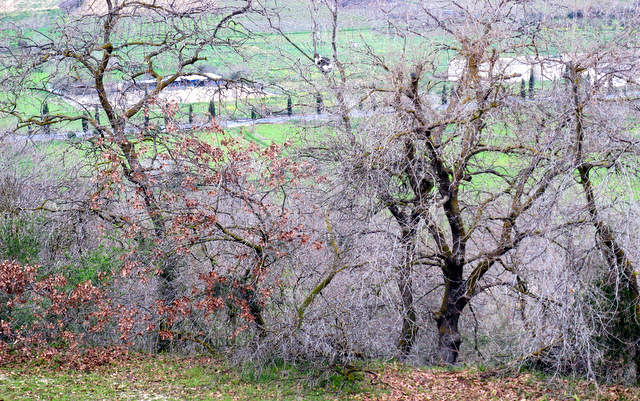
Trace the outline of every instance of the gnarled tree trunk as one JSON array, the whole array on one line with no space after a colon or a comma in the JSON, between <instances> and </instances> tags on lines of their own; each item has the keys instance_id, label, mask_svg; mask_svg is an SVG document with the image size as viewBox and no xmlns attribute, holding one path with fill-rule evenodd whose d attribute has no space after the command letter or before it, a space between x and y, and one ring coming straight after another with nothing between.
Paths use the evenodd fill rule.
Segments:
<instances>
[{"instance_id":1,"label":"gnarled tree trunk","mask_svg":"<svg viewBox=\"0 0 640 401\"><path fill-rule=\"evenodd\" d=\"M445 289L441 307L435 315L435 319L438 331L438 352L441 362L445 364L455 364L458 358L462 339L459 330L459 319L465 306L466 306L469 300L465 297L466 287L466 283L462 278L463 266L453 262L445 267Z\"/></svg>"}]
</instances>

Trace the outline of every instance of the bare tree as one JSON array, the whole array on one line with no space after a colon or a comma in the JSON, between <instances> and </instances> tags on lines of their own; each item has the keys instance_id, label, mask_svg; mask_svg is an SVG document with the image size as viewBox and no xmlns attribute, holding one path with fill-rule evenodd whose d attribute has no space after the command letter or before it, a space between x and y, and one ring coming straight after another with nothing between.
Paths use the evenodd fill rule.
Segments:
<instances>
[{"instance_id":1,"label":"bare tree","mask_svg":"<svg viewBox=\"0 0 640 401\"><path fill-rule=\"evenodd\" d=\"M501 53L529 47L533 37L519 35L516 24L504 17L517 11L517 5L506 3L479 18L472 9L460 8L465 22L441 20L432 9L418 8L410 14L425 19L405 21L406 35L427 38L432 32L413 31L413 26L423 27L429 21L450 38L446 45L460 63L455 94L445 108L428 92L448 77L435 62L444 54L434 50L418 52L408 47L391 62L369 50L368 58L379 73L377 83L371 83L374 93L381 94L377 110L384 110L369 117L366 129L355 142L326 146L334 160L342 162L341 180L370 186L366 193L376 197L379 208L384 208L397 223L402 252L397 268L403 320L397 347L402 355L408 355L415 344L418 326L415 302L414 273L416 269L428 269L432 265L440 268L443 287L441 306L433 315L439 334L440 358L447 363L456 363L461 341L458 325L461 314L472 298L500 282L486 280L487 273L501 265L511 252L529 234L516 223L545 192L548 184L557 173L553 168L542 165L544 157L532 155L525 136L500 137L497 127L512 116L517 121L519 106L513 96L515 89L509 71L498 62ZM496 166L496 157L520 161L507 170ZM479 187L475 182L492 183L487 187Z\"/></svg>"},{"instance_id":2,"label":"bare tree","mask_svg":"<svg viewBox=\"0 0 640 401\"><path fill-rule=\"evenodd\" d=\"M51 22L51 34L37 29L23 37L24 27L15 25L13 40L23 44L6 49L2 56L2 62L7 73L2 82L11 95L2 105L2 110L18 119L17 130L34 124L48 129L52 126L59 127L72 122L89 122L97 133L82 147L88 156L94 155L95 169L103 174L113 174L105 188L121 177L134 188L153 227L153 236L162 241L167 235L165 203L155 184L153 160L157 155L152 156L151 167L145 153L149 143L154 150L173 133L172 127L142 129L132 122L152 105L160 106L160 114L170 115L169 104L159 101L157 96L187 73L197 73L196 64L223 48L236 49L248 33L236 27L233 22L236 17L251 11L251 0L228 6L220 6L211 1L168 2L115 0L85 2L73 12ZM177 269L176 258L167 258L161 272L160 297L167 303L172 303ZM64 106L60 112L47 111L40 116L29 114L28 102L34 99L54 99ZM111 167L106 172L99 167L105 154ZM106 124L100 123L99 114L106 115ZM92 107L96 108L95 118L89 117Z\"/></svg>"},{"instance_id":3,"label":"bare tree","mask_svg":"<svg viewBox=\"0 0 640 401\"><path fill-rule=\"evenodd\" d=\"M479 8L457 3L439 7L402 5L383 16L393 28L400 48L391 58L366 41L358 52L359 64L350 63L354 54L340 39L339 8L337 2L313 2L316 17L325 14L330 33L331 60L336 66L335 72L314 75L313 69L300 69L301 74L316 88L322 87L326 96L335 95L332 128L341 134L309 149L310 154L330 171L335 180L329 195L335 209L352 213L360 207L394 220L398 247L393 249L401 316L397 346L401 355L409 355L416 344L422 315L416 300L440 290L440 305L432 315L437 329L440 359L447 363L456 363L462 339L459 327L460 318L470 302L489 290L505 287L518 297L535 300L532 284L528 283L527 265L518 261L526 243L573 223L566 221L556 224L550 214L539 214L567 201L566 183L578 170L567 150L567 111L556 114L562 101L554 95L518 98L518 85L536 74L536 79L559 82L567 59L540 56L549 38L542 35L541 21L529 18L538 10L515 2L485 3ZM312 60L304 44L297 43L273 18L270 25L298 51ZM454 84L450 99L444 102L435 90L448 80ZM615 254L618 247L600 227L600 241ZM369 102L368 114L354 118L354 112L363 101ZM618 250L621 266L630 263ZM327 287L334 276L332 272L322 284ZM630 266L622 276L631 278L633 270ZM419 283L418 276L429 276L431 280ZM362 79L362 70L376 79ZM635 280L628 280L632 295ZM591 218L599 221L592 207ZM588 57L599 58L592 50ZM550 130L554 125L563 129Z\"/></svg>"},{"instance_id":4,"label":"bare tree","mask_svg":"<svg viewBox=\"0 0 640 401\"><path fill-rule=\"evenodd\" d=\"M613 38L578 38L568 45L555 35L549 35L548 40L565 53L563 59L553 61L561 66L563 75L545 94L548 100L541 117L547 121L555 121L553 128L565 142L558 155L565 158L566 174L571 174L572 179L565 179L564 191L575 195L572 211L564 211L563 236L569 245L562 250L572 260L567 269L574 265L581 267L580 281L572 281L578 295L555 306L561 310L558 326L570 327L571 331L558 334L572 339L573 350L562 350L557 359L563 363L570 359L567 355L579 354L585 371L594 378L609 376L629 376L628 371L638 373L639 295L636 269L637 257L632 250L635 235L625 221L635 221L638 203L624 199L633 189L637 168L638 143L634 133L637 122L637 110L633 103L636 98L639 72L636 66L636 37L629 31L622 27ZM568 320L577 321L582 319L583 329L578 328L579 324L567 325ZM566 228L571 226L579 227L578 232ZM547 346L559 340L556 336ZM612 373L620 370L624 373Z\"/></svg>"},{"instance_id":5,"label":"bare tree","mask_svg":"<svg viewBox=\"0 0 640 401\"><path fill-rule=\"evenodd\" d=\"M345 11L339 0L310 0L302 3L310 19L291 21L283 14L282 3L239 1L224 9L209 1L183 3L132 1L85 2L65 16L54 39L41 30L30 36L11 26L14 38L0 55L7 76L1 79L9 94L2 99L2 111L17 118L17 131L28 126L56 127L72 122L96 133L78 144L93 176L92 193L81 204L118 229L128 253L123 256L126 285L140 285L140 306L157 313L152 319L140 311L138 325L149 324L160 335L159 350L168 349L171 337L189 340L212 351L218 345L251 344L251 356L324 358L334 362L366 356L419 357L451 364L472 353L490 361L514 361L602 377L621 354L640 371L637 224L638 90L637 39L632 28L616 28L615 35L590 35L576 18L551 19L559 12L550 6L510 0L474 3L408 4L367 9L373 33L345 34ZM296 80L281 85L316 112L305 129L307 140L296 152L274 145L262 148L226 135L214 119L222 111L211 101L209 125L197 133L175 123L177 105L161 96L192 73L205 78L199 63L226 50L237 51L250 34L246 27L267 27L280 38L279 62L298 73ZM307 37L293 33L300 23L310 30ZM148 117L156 112L164 121L161 127ZM462 348L463 340L475 348L469 353ZM261 19L243 18L255 10ZM148 286L136 277L153 277Z\"/></svg>"}]
</instances>

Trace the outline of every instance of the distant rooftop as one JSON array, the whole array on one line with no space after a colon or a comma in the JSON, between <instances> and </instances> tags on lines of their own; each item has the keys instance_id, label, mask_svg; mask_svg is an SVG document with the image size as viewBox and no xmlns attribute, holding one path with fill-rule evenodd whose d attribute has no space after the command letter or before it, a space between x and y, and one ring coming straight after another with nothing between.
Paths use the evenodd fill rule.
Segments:
<instances>
[{"instance_id":1,"label":"distant rooftop","mask_svg":"<svg viewBox=\"0 0 640 401\"><path fill-rule=\"evenodd\" d=\"M210 73L203 73L195 75L186 75L178 77L174 82L187 82L185 83L194 82L202 82L210 80L216 81L222 79L222 76L216 74ZM143 80L136 81L137 84L149 85L153 85L157 83L157 80L153 79L147 79Z\"/></svg>"}]
</instances>

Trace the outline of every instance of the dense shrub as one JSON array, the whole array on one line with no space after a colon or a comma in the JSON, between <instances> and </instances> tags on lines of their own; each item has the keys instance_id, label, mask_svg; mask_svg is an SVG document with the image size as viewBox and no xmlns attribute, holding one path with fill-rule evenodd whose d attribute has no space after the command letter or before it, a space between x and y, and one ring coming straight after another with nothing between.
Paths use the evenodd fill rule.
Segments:
<instances>
[{"instance_id":1,"label":"dense shrub","mask_svg":"<svg viewBox=\"0 0 640 401\"><path fill-rule=\"evenodd\" d=\"M78 365L104 362L96 348L110 348L106 355L115 350L124 351L127 347L128 326L126 321L115 319L116 312L107 294L88 280L71 287L66 279L61 275L38 277L38 266L9 261L0 262L0 363L27 358L55 359L67 365ZM120 332L120 338L113 338L115 332Z\"/></svg>"}]
</instances>

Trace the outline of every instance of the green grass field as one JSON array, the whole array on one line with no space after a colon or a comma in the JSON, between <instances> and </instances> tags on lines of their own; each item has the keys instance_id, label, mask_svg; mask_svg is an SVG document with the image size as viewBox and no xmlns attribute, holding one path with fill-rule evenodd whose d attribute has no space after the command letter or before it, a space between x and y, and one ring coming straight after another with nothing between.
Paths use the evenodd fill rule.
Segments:
<instances>
[{"instance_id":1,"label":"green grass field","mask_svg":"<svg viewBox=\"0 0 640 401\"><path fill-rule=\"evenodd\" d=\"M278 34L269 29L265 22L253 17L241 17L241 21L247 24L247 30L240 29L227 39L242 42L242 47L220 45L204 49L202 55L207 59L199 63L226 77L242 74L264 85L267 90L277 96L260 100L226 101L218 104L218 113L222 119L249 118L252 109L260 110L264 107L277 111L284 110L287 96L292 95L297 108L296 112L313 113L315 106L314 90L310 89L308 83L321 89L327 86L327 80L308 59ZM452 39L434 35L401 36L389 26L369 18L366 7L348 7L341 10L340 29L337 36L339 57L348 70L350 82L357 84L381 73L373 65L370 54L375 54L392 67L403 51L409 64L414 60L430 60L435 72L444 74L450 60L450 52L442 49L441 45L450 43ZM313 48L311 22L313 15L307 3L291 1L279 2L280 20L288 37L310 56L315 52L327 56L332 56L330 24L326 10L319 13L323 21L317 33L317 48ZM10 21L7 33L14 32L14 24L29 21L44 37L60 34L52 27L57 18L63 18L61 11L57 9L57 3L50 0L24 0L15 4L29 3L31 11L8 12L0 20ZM22 94L15 111L28 116L40 116L44 95L35 92ZM126 31L138 39L152 37L158 28L139 24L134 19L125 22ZM134 46L119 55L121 62L134 64L143 60L145 52L142 46ZM155 61L155 66L163 75L175 72L176 56L168 54ZM49 97L51 112L72 115L80 112L69 103ZM600 34L592 30L577 28L566 32L574 37L592 38ZM57 65L33 75L34 83L44 82L47 75L59 74ZM11 129L17 123L14 117L0 115L0 131ZM118 82L129 78L115 69L105 77L108 82ZM195 115L205 115L208 104L192 104ZM81 130L80 120L67 127L59 127L63 131ZM439 93L440 78L425 86L437 85L432 89ZM180 113L185 116L188 105L182 104ZM301 71L310 82L306 82L298 75ZM330 106L330 96L326 96L325 105ZM614 34L606 29L606 37ZM141 118L135 117L132 122L136 123ZM335 70L332 77L339 78ZM553 47L546 50L553 53ZM553 31L545 31L550 36Z\"/></svg>"},{"instance_id":2,"label":"green grass field","mask_svg":"<svg viewBox=\"0 0 640 401\"><path fill-rule=\"evenodd\" d=\"M218 113L225 118L249 117L252 107L260 110L263 106L276 111L286 108L286 93L294 92L294 102L302 112L312 112L315 106L314 94L303 88L305 84L295 69L299 66L310 79L324 85L325 79L310 61L280 36L259 23L254 23L250 26L255 30L249 35L241 30L227 39L243 41L240 51L235 47L218 46L204 49L202 56L207 59L199 63L226 77L241 73L264 85L269 92L279 95L272 99L222 102L219 106ZM420 48L424 41L420 37L408 40L381 29L374 29L375 23L363 20L362 9L344 9L345 18L341 22L341 29L338 35L338 43L340 58L348 67L351 79L358 79L376 74L367 65L360 62L364 51L373 51L383 57L405 46ZM331 57L331 40L329 26L323 26L318 33L318 47L313 49L310 27L312 18L307 6L297 2L292 1L282 3L281 20L286 22L288 37L310 56L315 52ZM18 13L5 12L3 17L0 8L0 21L11 22L5 25L7 37L14 31L14 27L22 22L37 26L37 30L26 33L31 38L55 36L60 34L53 27L58 18L65 18L57 8L56 3L47 0L29 1L32 12L25 11ZM45 94L31 91L22 93L14 111L26 116L40 116ZM38 73L31 73L32 87L47 82L49 75L65 74L64 65L51 64ZM46 96L50 105L50 113L73 115L79 112L72 104L61 100L55 101L53 96ZM134 19L125 23L127 32L139 39L155 34L157 27L139 26ZM121 63L135 63L144 60L145 50L139 45L119 54ZM163 74L174 73L177 57L168 54L155 61L155 67ZM15 117L0 114L0 130L8 130L15 126L17 121ZM122 72L115 70L105 76L106 81L113 83L128 79ZM208 104L193 104L194 111L198 113L207 110ZM74 127L59 128L64 131L72 131L81 129L80 121L76 121ZM442 68L446 67L446 59L440 61ZM328 95L325 104L330 107L330 100ZM183 114L187 105L182 105ZM20 46L16 41L12 46Z\"/></svg>"}]
</instances>

